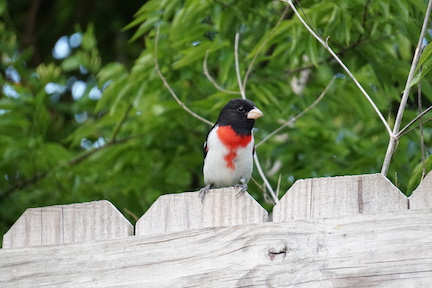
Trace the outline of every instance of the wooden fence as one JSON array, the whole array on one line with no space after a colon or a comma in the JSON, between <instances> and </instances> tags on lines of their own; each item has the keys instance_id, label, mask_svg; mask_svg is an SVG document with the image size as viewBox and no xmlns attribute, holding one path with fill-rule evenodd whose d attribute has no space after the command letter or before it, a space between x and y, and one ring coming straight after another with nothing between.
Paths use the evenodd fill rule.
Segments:
<instances>
[{"instance_id":1,"label":"wooden fence","mask_svg":"<svg viewBox=\"0 0 432 288\"><path fill-rule=\"evenodd\" d=\"M237 197L234 188L212 190L202 203L195 192L163 195L148 210L133 227L111 203L103 201L27 209L3 237L3 247L0 251L0 287L242 287L432 287L432 173L427 176L408 199L388 180L380 174L298 180L288 191L272 211L272 218L247 192Z\"/></svg>"}]
</instances>

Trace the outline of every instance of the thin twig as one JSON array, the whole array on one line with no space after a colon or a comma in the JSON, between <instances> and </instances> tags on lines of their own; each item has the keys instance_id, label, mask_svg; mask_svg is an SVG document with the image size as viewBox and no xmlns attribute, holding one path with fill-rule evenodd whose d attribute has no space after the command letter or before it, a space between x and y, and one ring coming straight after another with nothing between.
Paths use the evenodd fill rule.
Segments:
<instances>
[{"instance_id":1,"label":"thin twig","mask_svg":"<svg viewBox=\"0 0 432 288\"><path fill-rule=\"evenodd\" d=\"M243 87L240 70L239 63L238 47L240 35L238 31L235 36L234 54L235 60L235 66L238 84L242 98L245 99L246 99L245 89Z\"/></svg>"},{"instance_id":2,"label":"thin twig","mask_svg":"<svg viewBox=\"0 0 432 288\"><path fill-rule=\"evenodd\" d=\"M269 190L269 194L271 195L274 202L278 204L279 200L269 182L261 167L256 151L255 150L254 157L254 161L258 171L261 177L265 184L265 185Z\"/></svg>"},{"instance_id":3,"label":"thin twig","mask_svg":"<svg viewBox=\"0 0 432 288\"><path fill-rule=\"evenodd\" d=\"M243 88L240 70L239 63L238 49L239 39L240 34L237 32L235 36L234 55L235 59L236 77L237 75L238 85L243 99L246 99L245 89ZM255 166L256 164L259 173L266 186L269 190L269 192L276 203L279 201L277 197L266 176L262 170L257 154L255 150L254 156Z\"/></svg>"},{"instance_id":4,"label":"thin twig","mask_svg":"<svg viewBox=\"0 0 432 288\"><path fill-rule=\"evenodd\" d=\"M291 0L280 0L287 3L291 6L291 7L301 22L305 27L317 40L321 44L325 47L325 48L333 57L351 78L359 89L369 102L379 117L390 135L392 135L392 131L389 125L380 111L374 102L361 85L355 77L348 68L331 48L327 44L325 40L324 40L308 25L300 14Z\"/></svg>"},{"instance_id":5,"label":"thin twig","mask_svg":"<svg viewBox=\"0 0 432 288\"><path fill-rule=\"evenodd\" d=\"M403 131L403 133L399 133L398 136L400 136L396 139L398 140L405 135L411 132L420 126L420 124L416 124L418 125L413 126L410 128ZM423 125L432 120L432 118L429 118L425 120L422 120L422 123Z\"/></svg>"},{"instance_id":6,"label":"thin twig","mask_svg":"<svg viewBox=\"0 0 432 288\"><path fill-rule=\"evenodd\" d=\"M266 44L271 35L275 32L276 29L280 24L285 17L288 11L288 7L287 6L279 19L275 25L271 30L268 35L261 44L258 49L249 65L243 80L243 90L245 90L249 76L252 71L257 58L260 53L261 50Z\"/></svg>"},{"instance_id":7,"label":"thin twig","mask_svg":"<svg viewBox=\"0 0 432 288\"><path fill-rule=\"evenodd\" d=\"M131 216L135 221L136 223L139 219L139 217L134 213L128 209L126 208L124 208L125 213Z\"/></svg>"},{"instance_id":8,"label":"thin twig","mask_svg":"<svg viewBox=\"0 0 432 288\"><path fill-rule=\"evenodd\" d=\"M280 191L280 187L282 176L282 174L279 174L277 185L276 194L276 198L279 198Z\"/></svg>"},{"instance_id":9,"label":"thin twig","mask_svg":"<svg viewBox=\"0 0 432 288\"><path fill-rule=\"evenodd\" d=\"M177 103L188 113L197 119L211 126L215 124L212 122L202 117L191 110L179 99L168 83L166 79L161 72L159 67L157 54L158 52L158 42L160 26L158 26L156 30L155 45L154 58L155 56L155 68L164 85L168 90Z\"/></svg>"},{"instance_id":10,"label":"thin twig","mask_svg":"<svg viewBox=\"0 0 432 288\"><path fill-rule=\"evenodd\" d=\"M385 39L390 37L390 35L386 35L373 39L366 39L359 41L354 42L347 46L341 48L338 52L339 57L340 57L354 48L361 47L361 46L381 41ZM316 65L314 64L309 64L307 65L291 69L285 70L285 73L290 74L292 74L316 67ZM318 66L331 60L333 58L331 55L327 57L318 61L317 62Z\"/></svg>"},{"instance_id":11,"label":"thin twig","mask_svg":"<svg viewBox=\"0 0 432 288\"><path fill-rule=\"evenodd\" d=\"M272 137L278 133L286 127L291 125L295 123L297 120L314 107L321 101L328 91L333 84L337 77L335 76L334 75L326 87L322 92L318 98L309 106L296 116L287 121L268 135L257 144L256 143L256 148L257 148Z\"/></svg>"},{"instance_id":12,"label":"thin twig","mask_svg":"<svg viewBox=\"0 0 432 288\"><path fill-rule=\"evenodd\" d=\"M368 13L369 5L371 1L372 0L367 0L363 8L362 19L362 23L360 24L363 29L366 30L365 26L368 19ZM365 33L360 33L358 39L354 42L360 42L364 36L365 35L369 35Z\"/></svg>"},{"instance_id":13,"label":"thin twig","mask_svg":"<svg viewBox=\"0 0 432 288\"><path fill-rule=\"evenodd\" d=\"M132 102L131 104L129 104L121 120L117 123L116 127L115 127L110 140L108 141L113 143L117 141L117 136L120 131L122 126L125 122L129 113L133 106Z\"/></svg>"},{"instance_id":14,"label":"thin twig","mask_svg":"<svg viewBox=\"0 0 432 288\"><path fill-rule=\"evenodd\" d=\"M264 201L272 205L274 205L276 204L273 199L273 197L269 197L269 195L266 190L266 186L265 185L263 186L258 183L253 177L251 177L252 183L253 181L262 192L263 190Z\"/></svg>"},{"instance_id":15,"label":"thin twig","mask_svg":"<svg viewBox=\"0 0 432 288\"><path fill-rule=\"evenodd\" d=\"M421 55L422 49L422 43L428 28L429 19L432 7L432 0L429 0L422 27L419 38L413 58L411 66L403 93L401 101L396 117L395 123L393 128L384 160L381 171L381 174L385 176L387 175L391 160L393 155L396 148L397 140L404 112L408 98L411 89L410 85L415 73L416 67ZM416 119L420 119L417 116Z\"/></svg>"},{"instance_id":16,"label":"thin twig","mask_svg":"<svg viewBox=\"0 0 432 288\"><path fill-rule=\"evenodd\" d=\"M404 128L400 130L396 136L396 139L398 139L404 135L405 135L406 130L413 124L426 114L432 110L432 106L429 107L423 111L407 124Z\"/></svg>"},{"instance_id":17,"label":"thin twig","mask_svg":"<svg viewBox=\"0 0 432 288\"><path fill-rule=\"evenodd\" d=\"M34 176L32 178L21 181L12 187L2 192L0 190L0 202L14 192L20 189L28 188L26 187L36 184L40 181L49 176L51 172L56 171L64 167L69 167L77 165L99 151L100 151L110 146L124 143L128 141L138 137L142 137L144 135L135 135L118 140L114 141L108 142L101 148L94 148L90 150L86 151L79 155L65 162L60 162L56 165L49 169L43 172L38 173Z\"/></svg>"},{"instance_id":18,"label":"thin twig","mask_svg":"<svg viewBox=\"0 0 432 288\"><path fill-rule=\"evenodd\" d=\"M258 181L253 177L251 177L252 183L253 181L256 186L257 184L257 186L260 190L264 190L266 188L264 187L258 183Z\"/></svg>"},{"instance_id":19,"label":"thin twig","mask_svg":"<svg viewBox=\"0 0 432 288\"><path fill-rule=\"evenodd\" d=\"M14 192L19 189L23 189L27 187L28 186L35 184L46 177L53 169L38 173L34 176L32 178L21 181L14 186L0 193L0 202Z\"/></svg>"},{"instance_id":20,"label":"thin twig","mask_svg":"<svg viewBox=\"0 0 432 288\"><path fill-rule=\"evenodd\" d=\"M420 142L421 149L422 163L422 175L421 180L422 178L423 180L426 175L426 161L425 152L424 137L423 122L422 118L419 118ZM421 81L420 81L417 86L418 109L418 111L421 115L422 109L423 111L421 92L422 92L421 85ZM420 68L420 73L421 71L421 66Z\"/></svg>"},{"instance_id":21,"label":"thin twig","mask_svg":"<svg viewBox=\"0 0 432 288\"><path fill-rule=\"evenodd\" d=\"M227 90L218 85L218 84L212 77L209 72L207 67L207 63L208 55L210 51L208 50L207 49L203 63L203 71L208 80L213 84L216 89L222 92L230 94L242 94L238 91L235 91Z\"/></svg>"},{"instance_id":22,"label":"thin twig","mask_svg":"<svg viewBox=\"0 0 432 288\"><path fill-rule=\"evenodd\" d=\"M125 143L131 140L146 136L143 134L140 135L134 135L120 139L121 140L112 141L108 141L106 144L99 148L95 148L86 151L74 158L68 161L64 164L65 163L59 163L59 165L63 165L68 167L76 165L80 163L99 151L111 146Z\"/></svg>"}]
</instances>

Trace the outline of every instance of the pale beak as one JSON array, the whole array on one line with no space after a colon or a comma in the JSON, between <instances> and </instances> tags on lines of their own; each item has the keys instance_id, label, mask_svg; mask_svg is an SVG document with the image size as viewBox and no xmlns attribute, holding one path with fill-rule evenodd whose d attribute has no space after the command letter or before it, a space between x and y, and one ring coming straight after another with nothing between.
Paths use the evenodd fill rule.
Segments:
<instances>
[{"instance_id":1,"label":"pale beak","mask_svg":"<svg viewBox=\"0 0 432 288\"><path fill-rule=\"evenodd\" d=\"M247 117L249 119L256 119L265 115L257 108L255 106L253 109L248 112Z\"/></svg>"}]
</instances>

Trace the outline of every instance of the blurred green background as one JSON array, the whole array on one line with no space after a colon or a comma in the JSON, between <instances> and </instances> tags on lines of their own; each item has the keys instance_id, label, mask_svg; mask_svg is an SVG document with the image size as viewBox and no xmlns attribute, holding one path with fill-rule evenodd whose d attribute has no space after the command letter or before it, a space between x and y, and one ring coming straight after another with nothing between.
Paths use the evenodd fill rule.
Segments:
<instances>
[{"instance_id":1,"label":"blurred green background","mask_svg":"<svg viewBox=\"0 0 432 288\"><path fill-rule=\"evenodd\" d=\"M0 0L0 86L0 235L4 234L26 208L104 199L111 201L133 224L161 194L197 190L202 186L202 144L210 127L186 113L173 99L155 71L155 29L159 26L158 60L162 72L179 98L192 110L211 121L215 121L221 107L230 99L239 96L218 90L203 73L203 61L208 50L207 70L220 86L231 91L238 91L234 62L234 40L236 32L240 33L239 51L240 67L243 77L256 56L246 87L246 95L266 114L256 122L255 140L259 142L286 121L299 114L315 101L333 77L338 77L322 101L297 121L258 147L257 153L270 182L275 189L279 178L281 195L299 178L372 173L379 173L389 140L388 133L371 106L341 68L306 30L285 3L278 1L204 1L198 0L104 1ZM426 0L331 1L302 0L300 11L352 71L392 126L409 70L426 8ZM400 139L388 176L404 193L410 194L421 179L421 158L420 129L416 128ZM432 99L431 78L426 76L431 62L429 45L420 82L423 108L430 106ZM411 93L403 123L407 123L418 114L417 85ZM272 207L259 187L251 182L248 190L267 210ZM423 128L426 160L429 160L432 128L429 122ZM254 170L254 178L262 185L259 175ZM425 45L432 39L428 33Z\"/></svg>"}]
</instances>

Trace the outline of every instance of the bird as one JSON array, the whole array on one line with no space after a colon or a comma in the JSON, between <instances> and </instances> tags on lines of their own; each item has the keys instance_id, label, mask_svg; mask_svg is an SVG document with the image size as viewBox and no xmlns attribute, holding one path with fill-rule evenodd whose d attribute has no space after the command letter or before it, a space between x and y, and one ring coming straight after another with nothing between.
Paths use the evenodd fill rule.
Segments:
<instances>
[{"instance_id":1,"label":"bird","mask_svg":"<svg viewBox=\"0 0 432 288\"><path fill-rule=\"evenodd\" d=\"M240 189L237 195L247 190L247 184L250 180L253 168L253 155L255 151L254 143L254 139L252 131L256 119L265 115L257 108L253 102L247 99L237 98L229 101L222 109L215 124L208 133L204 145L204 160L203 171L205 187L201 188L199 192L199 197L203 200L206 193L212 188L228 187L233 186Z\"/></svg>"}]
</instances>

